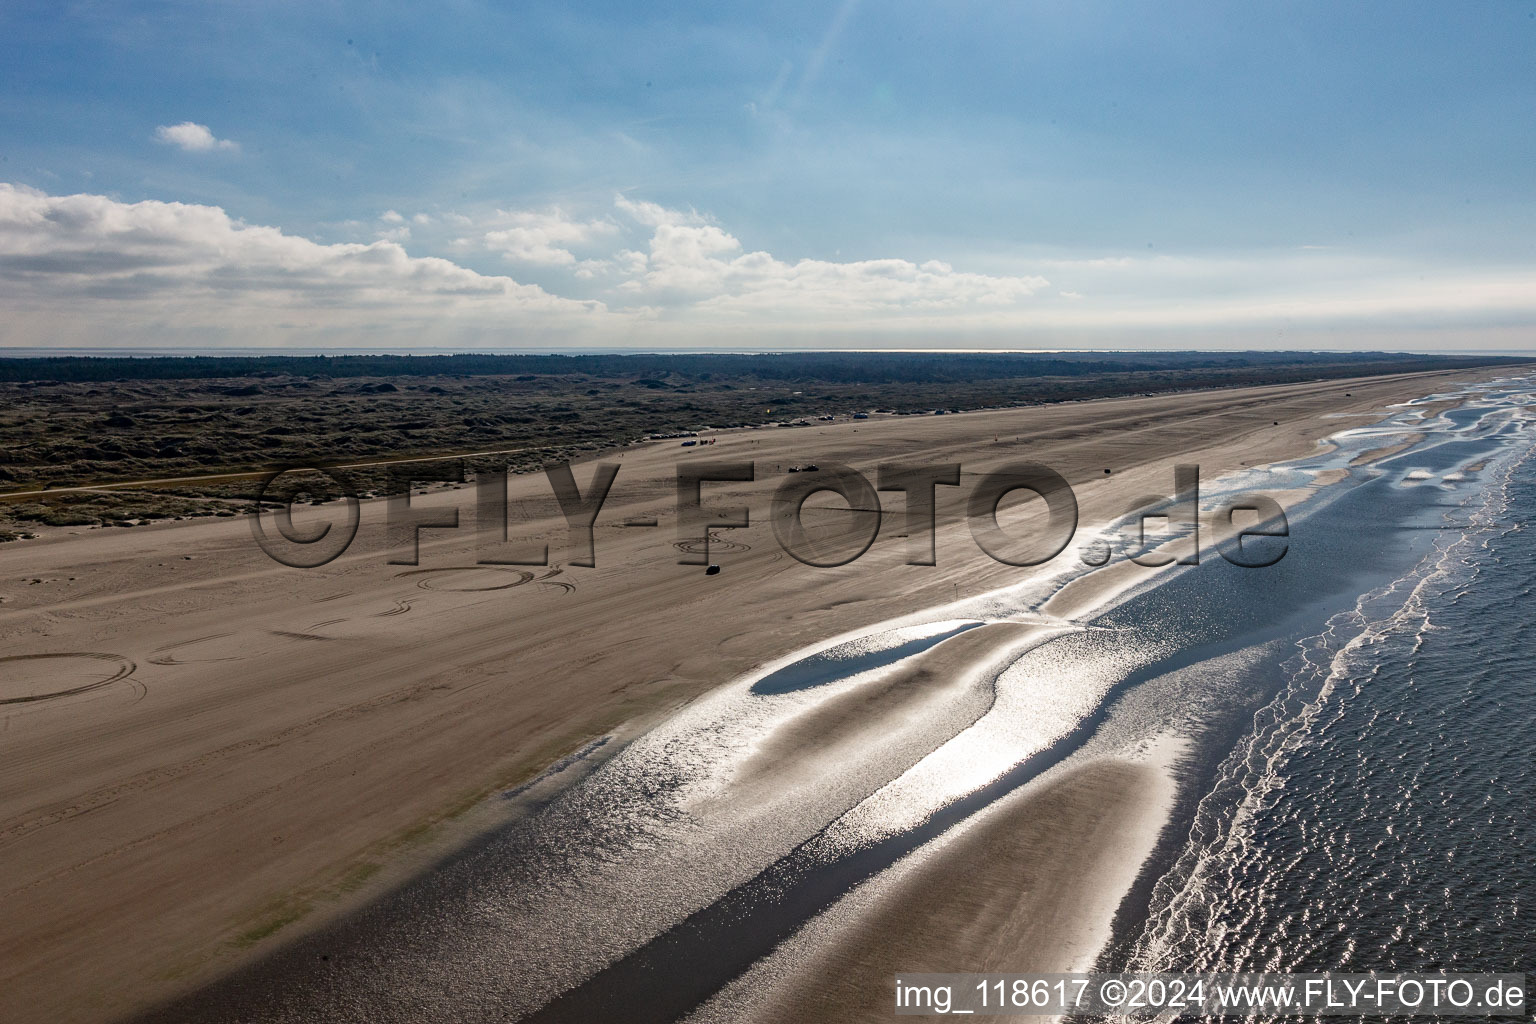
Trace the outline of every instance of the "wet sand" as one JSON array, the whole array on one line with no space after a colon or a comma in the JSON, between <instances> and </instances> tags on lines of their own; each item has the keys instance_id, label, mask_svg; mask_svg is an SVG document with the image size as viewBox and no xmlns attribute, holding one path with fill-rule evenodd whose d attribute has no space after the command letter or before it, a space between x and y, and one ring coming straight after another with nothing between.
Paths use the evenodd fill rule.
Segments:
<instances>
[{"instance_id":1,"label":"wet sand","mask_svg":"<svg viewBox=\"0 0 1536 1024\"><path fill-rule=\"evenodd\" d=\"M727 989L696 1017L696 1024L717 1020L878 1021L891 1017L893 968L920 973L1045 973L1088 970L1106 938L1119 898L1152 848L1172 800L1173 784L1167 764L1154 761L1102 760L1066 766L998 802L951 837L919 853L870 899L854 892L848 903L812 924L792 956L766 965ZM742 1017L724 1010L732 1003L753 1008Z\"/></svg>"},{"instance_id":2,"label":"wet sand","mask_svg":"<svg viewBox=\"0 0 1536 1024\"><path fill-rule=\"evenodd\" d=\"M1052 465L1075 486L1085 525L1119 515L1136 496L1171 491L1174 462L1198 462L1207 476L1302 454L1340 425L1327 414L1371 411L1492 370L1237 390L791 429L725 432L703 455L668 442L603 458L623 465L597 526L597 569L567 566L564 523L547 517L518 532L551 545L551 567L476 567L472 487L419 497L421 505L461 503L464 530L423 533L420 566L388 565L380 503L364 503L362 531L346 556L319 570L278 567L258 550L244 521L191 522L127 530L53 531L43 540L0 548L0 633L6 641L0 724L7 755L0 767L0 982L24 1020L106 1020L184 991L356 905L507 814L507 804L482 798L523 781L595 738L657 721L695 696L755 666L841 632L1006 584L1023 573L981 555L958 516L961 500L942 487L938 567L906 566L900 498L888 494L881 538L859 562L836 569L807 568L779 551L768 525L768 495L791 463L842 460L865 470L895 458L962 462L967 486L984 470L1021 458ZM673 477L678 459L756 459L758 483L709 485L708 504L751 506L753 528L720 532L718 577L678 563ZM552 512L544 479L514 478L513 497ZM1057 828L1060 864L1079 864L1085 837ZM1114 830L1113 806L1081 827ZM659 520L656 530L620 526L642 516ZM1084 800L1091 778L1058 799Z\"/></svg>"}]
</instances>

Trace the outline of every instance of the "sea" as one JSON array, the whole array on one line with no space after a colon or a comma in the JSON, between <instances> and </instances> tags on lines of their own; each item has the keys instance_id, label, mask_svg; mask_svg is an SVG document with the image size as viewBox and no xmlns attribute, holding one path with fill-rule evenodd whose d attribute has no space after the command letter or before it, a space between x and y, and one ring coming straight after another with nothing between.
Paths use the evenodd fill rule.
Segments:
<instances>
[{"instance_id":1,"label":"sea","mask_svg":"<svg viewBox=\"0 0 1536 1024\"><path fill-rule=\"evenodd\" d=\"M1173 855L1116 957L1126 969L1196 971L1524 971L1536 963L1536 652L1532 596L1536 583L1536 460L1532 456L1531 380L1510 379L1424 424L1424 441L1368 470L1347 498L1321 520L1355 534L1350 547L1392 547L1391 534L1415 531L1430 541L1406 545L1350 607L1331 616L1323 630L1297 639L1280 666L1284 684L1246 726L1216 767L1172 847ZM1392 491L1391 512L1377 514L1377 496ZM1357 437L1347 437L1343 451L1359 448Z\"/></svg>"}]
</instances>

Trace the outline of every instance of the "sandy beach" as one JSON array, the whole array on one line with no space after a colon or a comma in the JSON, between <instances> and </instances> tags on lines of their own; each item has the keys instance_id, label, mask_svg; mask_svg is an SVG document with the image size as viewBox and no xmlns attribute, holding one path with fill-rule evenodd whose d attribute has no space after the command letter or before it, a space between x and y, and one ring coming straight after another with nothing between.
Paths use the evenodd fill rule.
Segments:
<instances>
[{"instance_id":1,"label":"sandy beach","mask_svg":"<svg viewBox=\"0 0 1536 1024\"><path fill-rule=\"evenodd\" d=\"M566 531L543 475L512 477L510 501L539 514L513 536L549 546L549 566L478 566L473 484L415 497L422 508L459 506L461 528L422 532L419 565L390 564L382 501L363 502L361 531L344 556L319 569L281 567L259 549L244 518L101 530L50 529L41 539L0 547L0 733L7 754L0 766L0 979L17 1020L109 1021L189 991L372 899L516 810L511 801L487 800L601 737L632 737L713 688L777 657L850 630L996 588L1028 572L987 558L963 523L963 496L985 471L1022 459L1049 465L1074 486L1083 527L1113 519L1144 494L1172 494L1175 463L1198 463L1203 478L1305 454L1322 438L1404 400L1497 374L1483 370L1199 392L938 416L884 418L799 428L724 431L702 452L669 440L597 458L621 466L596 527L596 567L572 566ZM1109 762L1064 773L988 812L999 821L971 829L900 881L909 898L883 902L835 943L843 964L869 958L877 934L913 935L899 950L915 969L961 969L937 951L962 949L967 968L1068 969L1090 958L1114 906L1070 914L1099 880L1127 886L1126 865L1145 855L1146 815L1167 781L1154 764ZM880 537L861 559L836 569L805 566L782 552L769 525L770 494L791 465L844 462L866 473L895 460L961 463L962 487L939 489L938 565L910 566L900 497L885 493ZM716 532L720 575L682 564L674 502L679 462L754 460L755 482L708 484L707 506L748 506L753 526ZM767 1019L854 1019L872 996L852 980L839 990L782 988ZM779 739L820 747L859 731L858 705ZM742 786L771 789L792 780L796 750L765 750ZM933 902L949 909L919 934L904 915ZM984 900L1023 878L1013 905ZM941 673L901 681L918 697ZM594 469L582 463L574 473L584 488ZM993 865L986 878L955 866ZM338 517L337 504L305 515Z\"/></svg>"},{"instance_id":2,"label":"sandy beach","mask_svg":"<svg viewBox=\"0 0 1536 1024\"><path fill-rule=\"evenodd\" d=\"M893 971L949 973L1048 973L1089 970L1105 939L1116 904L1154 843L1173 790L1166 764L1108 759L1067 768L1004 800L954 836L914 857L878 895L856 894L834 912L814 922L793 956L775 957L724 991L693 1020L701 1024L718 1019L875 1021L889 1019ZM729 1010L732 1005L752 1007L744 1016Z\"/></svg>"}]
</instances>

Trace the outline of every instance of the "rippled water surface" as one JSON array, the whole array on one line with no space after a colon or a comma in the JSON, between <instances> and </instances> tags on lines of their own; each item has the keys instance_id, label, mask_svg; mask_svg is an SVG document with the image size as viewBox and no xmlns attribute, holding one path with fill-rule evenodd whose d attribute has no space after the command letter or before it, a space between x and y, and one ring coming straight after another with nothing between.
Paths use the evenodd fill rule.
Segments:
<instances>
[{"instance_id":1,"label":"rippled water surface","mask_svg":"<svg viewBox=\"0 0 1536 1024\"><path fill-rule=\"evenodd\" d=\"M1177 970L1527 970L1536 960L1536 753L1536 665L1531 598L1536 582L1536 484L1519 394L1502 396L1509 409L1490 415L1482 404L1446 414L1461 434L1509 440L1473 487L1468 472L1445 484L1449 444L1396 460L1413 477L1457 496L1458 504L1440 510L1447 528L1429 558L1299 645L1286 667L1292 676L1283 693L1256 716L1255 727L1228 757L1196 817L1191 840L1159 885L1133 958L1138 967Z\"/></svg>"}]
</instances>

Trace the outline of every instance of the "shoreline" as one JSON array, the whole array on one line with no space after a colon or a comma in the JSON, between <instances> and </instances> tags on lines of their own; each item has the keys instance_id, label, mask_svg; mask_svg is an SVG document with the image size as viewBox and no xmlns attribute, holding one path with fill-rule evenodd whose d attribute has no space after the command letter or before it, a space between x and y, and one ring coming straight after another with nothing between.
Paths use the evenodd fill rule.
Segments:
<instances>
[{"instance_id":1,"label":"shoreline","mask_svg":"<svg viewBox=\"0 0 1536 1024\"><path fill-rule=\"evenodd\" d=\"M828 627L834 625L839 618L849 623L877 621L894 617L882 612L882 606L887 609L905 603L908 607L924 602L931 605L945 603L933 600L936 593L941 592L952 579L957 589L962 574L957 574L956 570L979 568L975 581L968 580L968 587L979 581L984 587L989 578L995 580L1007 577L1007 573L996 567L978 566L972 556L947 572L942 569L936 574L940 579L928 581L920 590L904 596L905 600L892 601L890 597L878 599L857 579L846 573L837 579L812 579L821 586L815 588L829 603L824 607L796 612L794 602L786 607L787 615L780 620L788 630L788 635L778 634L773 638L782 644L781 649L792 650L805 645L794 642L797 637L834 635ZM638 717L665 717L671 710L692 699L692 695L702 694L724 680L725 666L752 663L762 664L761 655L755 656L750 652L762 649L761 636L756 647L737 643L732 645L731 640L746 637L745 633L717 641L727 656L724 660L715 655L696 661L686 654L681 660L675 660L668 678L649 685L649 693L639 697L639 703L632 703L626 708L623 702L608 704L612 711L621 712L611 720L615 722L632 721ZM328 911L325 907L320 907L310 914L308 920L277 927L271 934L251 943L246 955L236 959L248 961L249 955L259 955L264 950L273 949L290 941L292 936L306 933L313 928L318 927L327 919L334 919L336 907L332 906ZM779 581L785 569L780 563L763 564L768 560L755 552L744 556L746 568L734 568L728 565L728 571L739 575L759 577L767 581L770 591L781 591L776 599L782 604L786 597L782 592L788 580ZM1360 401L1362 405L1368 401L1367 392L1387 392L1398 393L1405 389L1418 390L1416 386L1424 381L1416 377L1412 382L1397 380L1389 382L1367 382L1356 379L1342 383L1336 382L1310 389L1299 386L1285 386L1303 391L1331 388L1341 391L1347 386L1362 393ZM950 436L959 441L984 450L988 445L979 442L975 435L976 431L966 429L977 424L964 422L970 417L1010 418L1019 414L1016 410L1002 413L996 412L965 414L953 417L944 417L943 428L954 431ZM1155 477L1168 475L1162 466L1152 465L1139 472L1134 470L1126 472L1113 482L1116 487L1106 495L1112 497L1114 492L1134 491L1139 488L1143 490ZM208 524L198 523L133 532L133 536L120 539L138 542L158 534L170 534L179 528L186 533L194 532L198 527L226 527L230 524ZM435 556L447 549L450 554L454 548L463 549L463 541L455 538L423 544L423 564L430 555ZM321 607L314 609L314 619L318 621L337 609L345 610L355 601L344 598L338 602L333 598L330 602L322 601ZM9 607L0 614L6 621L19 622L37 618L33 609ZM197 650L196 644L205 643L202 653L223 657L227 652L213 650L209 642L193 639L171 645L180 651ZM626 503L626 507L641 508L655 505L660 497L659 490L647 493L643 492ZM648 451L634 452L642 460L648 454L656 457L657 469L665 469L670 462L664 456L673 456L671 447L662 452L660 445ZM1217 405L1222 397L1231 398L1230 393L1224 396L1214 396L1209 392L1189 392L1179 396L1188 402L1199 398L1205 404ZM1313 432L1327 432L1323 429L1333 426L1325 422L1319 426L1308 427L1288 445L1293 452L1297 447L1306 448L1307 434ZM1062 416L1063 407L1028 407L1027 412L1038 414L1044 413L1049 418L1053 417L1058 421L1070 421L1070 417ZM900 572L889 564L890 560L876 564L868 575L872 577L888 576L895 578ZM1464 379L1471 377L1483 378L1489 375L1486 371L1462 371L1457 373L1436 375L1437 380L1444 381L1449 378ZM626 575L624 566L617 569L597 570L592 575L600 580L605 578L612 580ZM333 579L330 583L309 590L314 597L325 598L327 590L335 590L339 580ZM73 608L73 614L77 616L98 605L77 601L66 606L65 610ZM636 539L634 551L638 554L655 550L658 546L653 543ZM1078 403L1068 408L1073 412L1080 414L1096 412L1095 404ZM537 766L521 770L525 772L535 772L566 754L562 752L547 757ZM1095 438L1099 443L1112 445L1115 439L1113 430L1107 430ZM783 442L791 442L806 440L804 431L786 432ZM551 527L543 532L551 538L554 544L560 543L563 529ZM1162 400L1120 399L1107 399L1106 403L1155 403ZM672 588L683 600L684 605L690 604L692 586L679 590ZM1266 446L1264 453L1269 458L1247 459L1250 464L1254 461L1277 461L1272 446ZM48 547L62 546L57 541L29 545L32 552L44 550ZM363 900L367 893L377 892L376 886L363 885L357 891L359 900ZM102 701L93 701L80 707L87 712L101 711ZM1241 445L1226 458L1243 463L1242 451L1248 450ZM162 680L152 678L149 683L152 695L163 689ZM957 527L951 523L941 535L941 541L946 537L953 539ZM537 756L524 745L523 761L530 764ZM547 731L545 743L557 747L562 741ZM15 823L14 809L8 809L9 813L0 817L0 822ZM177 594L185 590L185 586L172 585L161 593ZM856 598L851 607L837 602L848 595ZM194 968L190 976L210 977L206 970ZM730 488L722 488L722 504L729 503ZM215 589L228 584L214 579L206 585ZM909 419L905 422L898 419L892 422L904 427L916 425ZM454 614L454 609L445 607L438 615L437 621L441 622L443 613ZM602 735L608 731L604 730L587 730L587 736ZM582 740L566 745L565 752L579 746ZM1329 411L1335 411L1335 407L1324 400L1321 405ZM450 600L462 601L466 600L483 602L484 594L478 599L455 598ZM109 596L102 599L103 604L112 604L114 599ZM47 714L52 715L63 707L48 708ZM281 941L274 945L272 939L282 932ZM45 828L39 833L34 830L26 830L32 834L45 834L49 829ZM920 445L930 443L922 439L914 438L914 442ZM720 443L723 449L729 443L723 435ZM87 1014L74 1019L99 1019ZM386 641L390 638L386 634L373 642ZM1303 394L1301 401L1316 401ZM7 894L7 902L17 891L13 890ZM17 834L11 829L6 834L15 838ZM172 985L167 987L185 989L185 985ZM603 544L609 543L609 537L601 537ZM146 658L138 662L141 666L151 659ZM503 775L517 773L503 769ZM1309 415L1316 416L1323 410L1319 409ZM773 570L770 565L780 564L780 568ZM229 963L230 959L224 958L219 964ZM325 609L324 604L332 604L331 610ZM922 425L927 426L934 421L923 421ZM743 438L739 435L731 440L739 441ZM755 452L758 457L764 457L763 452ZM634 702L638 697L628 697L629 701ZM460 606L457 613L463 613L464 607ZM436 599L429 596L423 600L430 601ZM110 540L117 541L119 536L112 536ZM213 657L209 657L207 664L213 663ZM1229 443L1227 450L1232 451L1233 446ZM941 438L932 438L942 444ZM1089 435L1094 436L1094 431L1090 429ZM325 631L319 628L316 635ZM836 615L829 614L844 609ZM547 626L537 626L547 631ZM856 624L847 628L858 628ZM497 661L505 659L503 654ZM772 553L770 549L762 554ZM61 819L59 824L69 820ZM344 567L350 572L352 567ZM966 433L971 435L967 441ZM176 626L174 622L166 624ZM690 575L688 582L693 582ZM483 617L483 610L478 613ZM11 727L8 720L7 729Z\"/></svg>"},{"instance_id":2,"label":"shoreline","mask_svg":"<svg viewBox=\"0 0 1536 1024\"><path fill-rule=\"evenodd\" d=\"M1046 930L1035 929L1033 945L1037 957L1041 948L1054 955L1064 941L1076 949L1077 962L1086 963L1106 942L1113 931L1117 906L1123 905L1118 895L1132 888L1132 883L1146 871L1150 853L1159 840L1159 829L1167 822L1173 803L1171 791L1171 766L1167 757L1155 758L1159 769L1140 781L1161 783L1161 798L1150 799L1150 791L1135 789L1137 770L1134 765L1146 760L1148 749L1155 751L1160 743L1141 743L1138 753L1128 759L1111 752L1107 758L1102 750L1095 754L1086 744L1074 747L1068 742L1068 761L1045 769L1040 777L1026 777L1027 781L1011 791L1004 789L1004 795L993 804L983 803L976 812L966 812L958 821L948 815L943 816L954 824L938 823L936 833L927 826L919 828L918 846L908 854L896 853L897 859L868 886L875 891L878 905L886 907L887 912L910 917L914 913L913 906L932 905L934 901L914 898L902 889L893 899L889 894L892 887L902 887L899 879L908 873L909 864L921 863L934 857L945 858L945 863L956 863L955 857L943 852L965 844L965 836L974 832L990 835L997 833L985 823L1019 800L1025 800L1032 810L1025 813L1024 820L1015 820L1007 834L1011 836L1024 826L1038 830L1044 838L1039 839L1030 853L1031 861L1044 861L1054 856L1058 864L1054 880L1044 898L1053 898L1055 888L1070 889L1079 895L1072 901L1074 911L1069 920L1058 914ZM782 880L794 889L805 889L805 879L799 877L804 868L816 872L814 857L811 862L802 862L799 868L785 872L783 863L777 864L743 888L758 894L744 898L735 890L716 907L709 907L689 918L689 928L704 930L712 935L709 948L745 946L749 950L758 950L763 939L759 925L771 936L783 936L782 944L773 949L762 947L766 955L762 960L752 959L740 961L747 967L745 977L725 986L726 993L740 991L740 985L746 985L753 996L747 1003L757 1007L765 1002L774 1008L771 1012L779 1015L805 1013L808 997L818 1014L837 1014L837 1019L844 1019L851 1011L850 1007L879 1004L880 984L856 986L833 999L825 990L849 978L850 956L862 948L866 957L870 955L889 956L893 945L879 940L883 934L903 935L900 927L871 926L860 916L871 912L847 909L860 906L859 888L839 898L820 912L815 911L814 903L804 926L797 924L799 917L790 918L790 932L783 931L784 924L776 913L760 914L752 907L778 888L779 881L770 882L765 892L760 882L763 877ZM644 1007L644 1012L629 1010L634 1019L650 1021L674 1020L676 1011L688 1003L678 1003L671 987L679 985L685 988L698 980L699 973L710 979L732 976L733 968L718 964L710 956L698 957L705 947L700 947L679 962L676 948L655 957L639 952L640 974L648 978L654 975L659 981L642 982L632 969L624 978L614 977L600 984L593 993L585 982L577 988L590 993L584 997L578 992L574 1002L567 994L534 1014L533 1019L540 1021L588 1020L607 1016L617 1004L612 1001L617 996L627 1008ZM1056 814L1036 799L1042 787L1048 791L1063 773L1069 776L1080 771L1084 761L1095 771L1112 775L1119 773L1120 787L1111 793L1098 792L1094 803L1113 802L1112 797L1129 788L1143 795L1142 801L1124 804L1116 813L1107 816L1090 806ZM1064 817L1068 826L1084 815L1095 819L1115 846L1131 848L1128 856L1116 857L1084 874L1084 865L1091 865L1101 852L1091 847L1084 849L1080 836L1074 839L1070 827L1061 827ZM951 606L922 612L917 618L926 619L930 627L940 627L944 653L922 654L923 664L935 658L953 660L958 657L958 666L975 661L964 654L962 643L953 629L945 629L943 620L952 613L964 619L964 609ZM394 943L383 932L389 927L387 917L382 930L378 922L361 924L359 928L342 931L331 936L331 945L316 943L314 948L349 949L369 948L375 944L369 933L379 929L374 937L386 948ZM790 979L785 992L773 989L772 964L786 958L805 965L809 956L805 950L808 945L818 950L824 959L842 968L834 969L823 964L817 969ZM250 982L256 992L271 987L275 979L282 988L289 987L284 978L292 978L302 989L302 983L292 974L301 967L290 959L289 964L275 963L265 977L251 977ZM786 729L782 724L771 730L773 744L788 742L791 748L777 756L776 760L788 761L793 758L795 749L804 747L804 752L825 747L825 743L804 739L785 738ZM727 691L740 690L744 685L755 693L763 680L778 680L784 672L779 663L774 663L723 689ZM458 901L452 892L439 892L429 885L415 892L405 901L407 905L436 904L453 905ZM1099 732L1114 703L1100 699L1094 704L1099 710L1092 711L1076 732L1086 725L1090 742L1096 746ZM965 881L957 892L976 894L969 889L979 872L984 872L991 858L967 858L961 855L958 862ZM717 935L720 907L727 907L726 918L734 918L744 913L759 924L748 924L743 932L740 925L733 925L728 935ZM200 1009L215 1018L220 1016L218 1008L224 1004L216 998L201 1007L194 1004L185 1005L168 1019L186 1019L189 1012L195 1017ZM827 920L847 920L845 933L852 929L853 938L818 940L816 936L827 929ZM835 650L843 638L835 638L794 656L802 661L815 661L818 653ZM1158 678L1170 671L1177 675L1180 658L1174 657L1172 666L1165 660L1154 659L1157 663L1156 673L1150 677L1144 672L1135 673L1140 679ZM958 941L963 946L964 935L956 937L954 928L940 926L944 948L952 953ZM1015 942L1004 945L1003 956L1016 962L1031 944ZM697 940L690 940L673 929L662 945L675 947L680 942L686 948L697 946ZM886 622L861 632L862 637L888 636L897 622ZM700 1010L707 1016L717 1011L722 1015L730 1001L728 996L717 995L709 1003L716 1011ZM1330 470L1313 470L1312 474L1320 486L1338 480L1338 474ZM463 874L472 879L478 877L487 882L485 863L477 867L468 864ZM857 667L846 667L841 670L844 678L854 678L868 670ZM1003 719L1018 719L1019 709L1000 712ZM443 963L457 962L449 947L438 952L448 957ZM911 953L910 944L894 943L895 951ZM1028 894L1033 910L1039 911L1040 898ZM866 730L879 727L879 719L861 724ZM796 895L791 901L804 912L804 899ZM982 909L993 908L990 899L982 899ZM405 909L401 924L410 921L411 912ZM991 629L999 629L998 623L1011 621L1006 618L994 621ZM1114 599L1116 594L1101 595L1101 602ZM632 989L638 984L644 989L644 997ZM1353 601L1354 587L1346 587L1349 599ZM849 695L854 695L871 685L866 683ZM969 792L962 778L958 789ZM683 963L687 964L686 977L679 970ZM1010 589L1028 588L1027 581ZM225 997L239 994L225 988ZM882 713L889 713L900 708L886 707ZM939 942L938 938L930 933L929 942ZM1250 639L1240 639L1239 647L1249 643ZM1292 497L1299 499L1302 492L1294 490ZM970 639L979 639L980 633L970 633ZM818 667L811 675L812 680L822 670ZM1031 969L1047 970L1029 962ZM312 1005L305 1017L314 1017ZM329 1015L322 1013L318 1018L333 1019ZM793 733L795 723L791 720L789 732ZM900 827L914 828L916 822ZM1041 844L1050 848L1042 854ZM822 756L828 755L831 751L822 749ZM1096 900L1085 899L1086 894L1094 896ZM396 1019L387 1013L383 1019ZM769 694L782 691L770 688ZM783 687L785 682L776 682L776 686ZM853 825L854 832L864 831ZM821 888L812 882L811 889ZM770 942L778 942L779 938L770 938ZM1043 871L1048 878L1053 872ZM878 863L887 863L882 856ZM1065 869L1071 870L1062 878ZM898 849L907 849L905 843ZM925 840L922 835L932 836Z\"/></svg>"}]
</instances>

